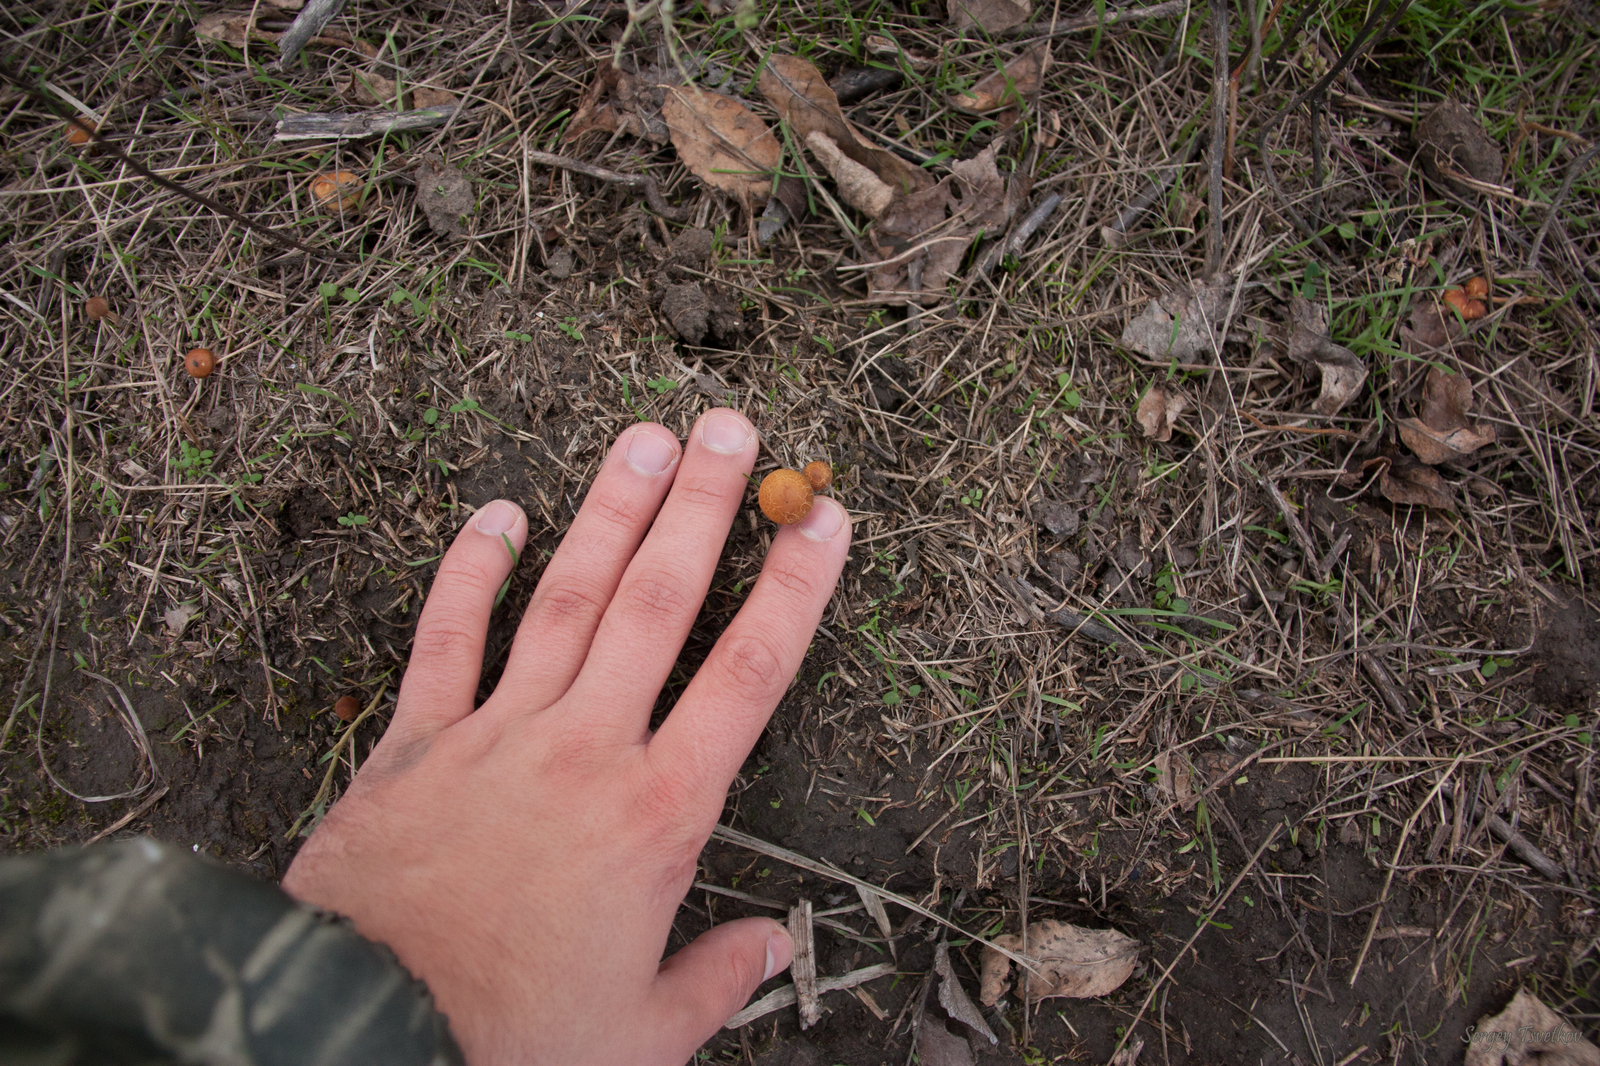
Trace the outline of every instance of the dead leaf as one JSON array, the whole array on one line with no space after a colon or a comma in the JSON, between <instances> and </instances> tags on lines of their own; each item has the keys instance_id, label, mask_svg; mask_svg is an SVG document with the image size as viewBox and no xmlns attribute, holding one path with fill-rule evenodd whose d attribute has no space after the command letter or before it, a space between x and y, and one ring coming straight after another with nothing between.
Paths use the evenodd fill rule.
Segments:
<instances>
[{"instance_id":1,"label":"dead leaf","mask_svg":"<svg viewBox=\"0 0 1600 1066\"><path fill-rule=\"evenodd\" d=\"M959 30L975 25L987 33L995 33L1009 29L1026 21L1031 13L1032 7L1031 0L947 0L947 9L950 19Z\"/></svg>"},{"instance_id":2,"label":"dead leaf","mask_svg":"<svg viewBox=\"0 0 1600 1066\"><path fill-rule=\"evenodd\" d=\"M1451 374L1434 367L1429 370L1424 382L1420 417L1396 419L1401 440L1425 463L1432 465L1468 456L1497 438L1492 424L1471 422L1466 415L1475 404L1471 382L1463 375Z\"/></svg>"},{"instance_id":3,"label":"dead leaf","mask_svg":"<svg viewBox=\"0 0 1600 1066\"><path fill-rule=\"evenodd\" d=\"M1192 785L1192 777L1187 760L1182 754L1175 755L1169 752L1156 756L1155 765L1159 773L1159 787L1166 798L1177 803L1184 811L1192 810L1197 804Z\"/></svg>"},{"instance_id":4,"label":"dead leaf","mask_svg":"<svg viewBox=\"0 0 1600 1066\"><path fill-rule=\"evenodd\" d=\"M995 70L978 81L968 92L952 94L950 103L959 109L980 114L1008 107L1016 107L1037 94L1042 87L1044 74L1048 68L1051 56L1049 41L1046 40L1006 63L1003 70Z\"/></svg>"},{"instance_id":5,"label":"dead leaf","mask_svg":"<svg viewBox=\"0 0 1600 1066\"><path fill-rule=\"evenodd\" d=\"M182 637L187 626L193 618L199 614L199 608L193 603L175 605L163 612L163 620L168 630L169 635L176 639Z\"/></svg>"},{"instance_id":6,"label":"dead leaf","mask_svg":"<svg viewBox=\"0 0 1600 1066\"><path fill-rule=\"evenodd\" d=\"M433 232L448 236L462 236L468 231L464 220L475 212L476 198L470 179L461 171L436 159L424 159L418 166L416 177L418 203L423 208Z\"/></svg>"},{"instance_id":7,"label":"dead leaf","mask_svg":"<svg viewBox=\"0 0 1600 1066\"><path fill-rule=\"evenodd\" d=\"M1402 349L1412 355L1426 355L1451 345L1462 333L1461 323L1454 314L1440 309L1437 305L1419 305L1413 308L1407 322L1399 328Z\"/></svg>"},{"instance_id":8,"label":"dead leaf","mask_svg":"<svg viewBox=\"0 0 1600 1066\"><path fill-rule=\"evenodd\" d=\"M1046 920L1030 924L1026 955L1035 961L1038 970L1029 977L1029 994L1034 1001L1052 997L1089 998L1110 994L1123 984L1133 972L1140 950L1140 943L1115 930L1088 930L1065 922ZM987 946L982 955L981 1002L990 1007L1009 990L1010 959ZM1005 933L993 939L995 944L1021 953L1022 937Z\"/></svg>"},{"instance_id":9,"label":"dead leaf","mask_svg":"<svg viewBox=\"0 0 1600 1066\"><path fill-rule=\"evenodd\" d=\"M759 86L763 95L782 119L788 122L799 138L809 144L812 133L825 133L843 155L866 168L896 192L909 193L928 188L934 182L929 174L890 151L870 145L845 118L835 93L815 67L804 59L785 55L774 55L769 58L760 78ZM828 172L840 180L831 167Z\"/></svg>"},{"instance_id":10,"label":"dead leaf","mask_svg":"<svg viewBox=\"0 0 1600 1066\"><path fill-rule=\"evenodd\" d=\"M1136 1066L1145 1045L1144 1039L1139 1037L1116 1053L1109 1062L1107 1066Z\"/></svg>"},{"instance_id":11,"label":"dead leaf","mask_svg":"<svg viewBox=\"0 0 1600 1066\"><path fill-rule=\"evenodd\" d=\"M1486 132L1471 112L1454 100L1444 100L1418 122L1413 133L1423 168L1430 179L1466 197L1478 196L1480 192L1459 179L1464 177L1488 184L1498 184L1503 177L1504 161L1498 145Z\"/></svg>"},{"instance_id":12,"label":"dead leaf","mask_svg":"<svg viewBox=\"0 0 1600 1066\"><path fill-rule=\"evenodd\" d=\"M975 1066L975 1059L968 1041L950 1033L941 1019L930 1012L923 1017L917 1027L916 1042L917 1061L923 1066Z\"/></svg>"},{"instance_id":13,"label":"dead leaf","mask_svg":"<svg viewBox=\"0 0 1600 1066\"><path fill-rule=\"evenodd\" d=\"M1380 474L1379 489L1384 497L1397 504L1429 507L1454 512L1456 507L1452 491L1437 470L1402 455Z\"/></svg>"},{"instance_id":14,"label":"dead leaf","mask_svg":"<svg viewBox=\"0 0 1600 1066\"><path fill-rule=\"evenodd\" d=\"M1153 359L1189 362L1202 353L1209 356L1220 341L1220 330L1227 297L1221 286L1202 282L1190 292L1177 291L1152 299L1139 316L1130 321L1120 339L1123 344Z\"/></svg>"},{"instance_id":15,"label":"dead leaf","mask_svg":"<svg viewBox=\"0 0 1600 1066\"><path fill-rule=\"evenodd\" d=\"M360 104L367 106L397 106L397 82L372 71L357 70L346 80L342 79L339 85L340 92ZM398 107L403 110L407 105L403 98L398 101Z\"/></svg>"},{"instance_id":16,"label":"dead leaf","mask_svg":"<svg viewBox=\"0 0 1600 1066\"><path fill-rule=\"evenodd\" d=\"M425 87L418 87L411 94L411 107L419 109L449 106L457 102L457 97L450 90Z\"/></svg>"},{"instance_id":17,"label":"dead leaf","mask_svg":"<svg viewBox=\"0 0 1600 1066\"><path fill-rule=\"evenodd\" d=\"M702 181L717 188L756 200L764 201L771 182L771 173L781 161L781 145L772 132L757 116L737 100L691 86L666 86L663 113L672 141L684 163Z\"/></svg>"},{"instance_id":18,"label":"dead leaf","mask_svg":"<svg viewBox=\"0 0 1600 1066\"><path fill-rule=\"evenodd\" d=\"M973 1005L955 974L950 960L947 942L942 940L936 947L935 962L935 971L941 979L938 991L939 1003L952 1018L967 1026L975 1033L985 1038L993 1045L998 1045L998 1038L987 1025L978 1009Z\"/></svg>"},{"instance_id":19,"label":"dead leaf","mask_svg":"<svg viewBox=\"0 0 1600 1066\"><path fill-rule=\"evenodd\" d=\"M960 265L971 242L980 234L1001 235L1028 193L1028 177L1017 174L1008 181L1000 176L996 164L997 143L993 143L972 159L951 163L951 174L930 188L897 198L868 234L881 261L874 265L871 280L872 300L894 304L937 302L945 296L948 283Z\"/></svg>"},{"instance_id":20,"label":"dead leaf","mask_svg":"<svg viewBox=\"0 0 1600 1066\"><path fill-rule=\"evenodd\" d=\"M1329 417L1343 408L1359 391L1367 376L1366 368L1352 351L1333 342L1327 331L1325 315L1322 307L1307 300L1296 293L1291 300L1291 321L1287 346L1290 357L1302 363L1313 363L1322 371L1321 391L1313 406L1317 413Z\"/></svg>"},{"instance_id":21,"label":"dead leaf","mask_svg":"<svg viewBox=\"0 0 1600 1066\"><path fill-rule=\"evenodd\" d=\"M1600 1048L1582 1036L1582 1032L1525 990L1521 990L1501 1013L1492 1017L1485 1015L1463 1037L1468 1043L1463 1066L1600 1066Z\"/></svg>"},{"instance_id":22,"label":"dead leaf","mask_svg":"<svg viewBox=\"0 0 1600 1066\"><path fill-rule=\"evenodd\" d=\"M1188 407L1188 401L1181 393L1162 385L1154 385L1139 402L1135 417L1146 437L1162 443L1171 439L1174 421Z\"/></svg>"},{"instance_id":23,"label":"dead leaf","mask_svg":"<svg viewBox=\"0 0 1600 1066\"><path fill-rule=\"evenodd\" d=\"M893 188L881 180L867 167L844 155L834 140L822 131L813 131L806 138L806 143L823 167L835 180L841 199L875 220L882 216L893 200L895 193Z\"/></svg>"},{"instance_id":24,"label":"dead leaf","mask_svg":"<svg viewBox=\"0 0 1600 1066\"><path fill-rule=\"evenodd\" d=\"M256 28L254 11L247 9L216 12L202 18L194 27L193 33L199 38L218 41L236 47L243 47L249 39L271 43L278 40L281 35Z\"/></svg>"},{"instance_id":25,"label":"dead leaf","mask_svg":"<svg viewBox=\"0 0 1600 1066\"><path fill-rule=\"evenodd\" d=\"M613 65L610 59L602 59L598 65L595 80L580 101L579 107L562 138L570 142L585 132L596 129L606 132L622 131L658 144L665 144L669 138L669 131L661 113L664 95L653 67L648 70L643 78Z\"/></svg>"}]
</instances>

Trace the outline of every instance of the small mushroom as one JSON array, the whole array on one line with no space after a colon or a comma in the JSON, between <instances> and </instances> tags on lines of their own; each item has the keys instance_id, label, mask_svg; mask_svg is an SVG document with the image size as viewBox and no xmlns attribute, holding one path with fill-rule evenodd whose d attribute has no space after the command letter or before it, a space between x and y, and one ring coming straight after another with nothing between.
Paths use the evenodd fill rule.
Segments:
<instances>
[{"instance_id":1,"label":"small mushroom","mask_svg":"<svg viewBox=\"0 0 1600 1066\"><path fill-rule=\"evenodd\" d=\"M118 318L110 309L109 301L104 296L92 296L85 301L84 312L90 320L98 322L104 320L116 323Z\"/></svg>"},{"instance_id":2,"label":"small mushroom","mask_svg":"<svg viewBox=\"0 0 1600 1066\"><path fill-rule=\"evenodd\" d=\"M346 695L339 698L334 705L334 712L342 721L349 722L358 717L362 709L360 701L354 696Z\"/></svg>"},{"instance_id":3,"label":"small mushroom","mask_svg":"<svg viewBox=\"0 0 1600 1066\"><path fill-rule=\"evenodd\" d=\"M202 347L197 347L188 352L184 360L184 367L191 377L201 379L208 377L214 370L216 363L216 357L210 349Z\"/></svg>"},{"instance_id":4,"label":"small mushroom","mask_svg":"<svg viewBox=\"0 0 1600 1066\"><path fill-rule=\"evenodd\" d=\"M353 209L359 201L362 182L361 176L349 171L340 170L318 174L311 180L310 191L316 205L329 211L345 211Z\"/></svg>"},{"instance_id":5,"label":"small mushroom","mask_svg":"<svg viewBox=\"0 0 1600 1066\"><path fill-rule=\"evenodd\" d=\"M92 133L96 128L96 124L87 118L79 117L67 123L68 130L66 136L68 144L78 146L89 143L92 139Z\"/></svg>"},{"instance_id":6,"label":"small mushroom","mask_svg":"<svg viewBox=\"0 0 1600 1066\"><path fill-rule=\"evenodd\" d=\"M1473 277L1464 283L1464 290L1467 296L1479 299L1487 297L1489 293L1489 286L1487 280L1482 277Z\"/></svg>"},{"instance_id":7,"label":"small mushroom","mask_svg":"<svg viewBox=\"0 0 1600 1066\"><path fill-rule=\"evenodd\" d=\"M759 504L764 514L775 523L782 525L792 525L802 520L809 512L813 504L813 492L812 483L804 473L791 469L777 469L767 475L759 488Z\"/></svg>"},{"instance_id":8,"label":"small mushroom","mask_svg":"<svg viewBox=\"0 0 1600 1066\"><path fill-rule=\"evenodd\" d=\"M1442 292L1441 299L1459 313L1463 319L1470 321L1484 317L1487 313L1487 307L1482 301L1474 299L1460 289L1449 289Z\"/></svg>"},{"instance_id":9,"label":"small mushroom","mask_svg":"<svg viewBox=\"0 0 1600 1066\"><path fill-rule=\"evenodd\" d=\"M824 460L815 460L805 466L803 472L808 480L814 492L823 492L831 486L833 479L833 470L830 464Z\"/></svg>"}]
</instances>

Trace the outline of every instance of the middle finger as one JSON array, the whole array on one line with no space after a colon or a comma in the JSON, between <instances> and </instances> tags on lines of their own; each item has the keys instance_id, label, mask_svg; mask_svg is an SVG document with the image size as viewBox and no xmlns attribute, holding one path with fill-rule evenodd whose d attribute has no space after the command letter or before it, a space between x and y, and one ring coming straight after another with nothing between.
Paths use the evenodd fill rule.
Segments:
<instances>
[{"instance_id":1,"label":"middle finger","mask_svg":"<svg viewBox=\"0 0 1600 1066\"><path fill-rule=\"evenodd\" d=\"M720 408L705 414L691 431L681 466L653 527L627 569L603 617L588 656L567 697L620 729L630 740L642 735L656 697L670 672L703 601L733 519L741 503L757 449L756 433L740 413Z\"/></svg>"}]
</instances>

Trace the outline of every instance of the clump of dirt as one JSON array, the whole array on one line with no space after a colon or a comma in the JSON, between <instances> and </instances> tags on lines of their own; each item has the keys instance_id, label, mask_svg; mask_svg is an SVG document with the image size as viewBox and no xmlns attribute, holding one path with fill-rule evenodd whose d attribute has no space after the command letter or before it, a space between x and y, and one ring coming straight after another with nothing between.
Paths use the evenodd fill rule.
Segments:
<instances>
[{"instance_id":1,"label":"clump of dirt","mask_svg":"<svg viewBox=\"0 0 1600 1066\"><path fill-rule=\"evenodd\" d=\"M1600 692L1600 612L1581 600L1573 598L1550 610L1546 615L1534 647L1534 658L1538 666L1533 683L1534 694L1552 708L1576 712L1587 711Z\"/></svg>"}]
</instances>

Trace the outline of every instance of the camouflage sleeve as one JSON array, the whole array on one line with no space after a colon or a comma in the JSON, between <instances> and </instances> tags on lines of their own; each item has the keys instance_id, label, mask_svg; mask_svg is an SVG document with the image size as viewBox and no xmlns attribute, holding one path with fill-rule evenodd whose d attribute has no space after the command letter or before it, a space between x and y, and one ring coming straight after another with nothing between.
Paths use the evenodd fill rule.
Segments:
<instances>
[{"instance_id":1,"label":"camouflage sleeve","mask_svg":"<svg viewBox=\"0 0 1600 1066\"><path fill-rule=\"evenodd\" d=\"M361 1066L445 1066L462 1063L461 1054L423 985L412 978L387 949L362 938L347 923L302 907L276 887L171 846L142 837L80 849L0 859L0 1063L190 1063L235 1066Z\"/></svg>"}]
</instances>

